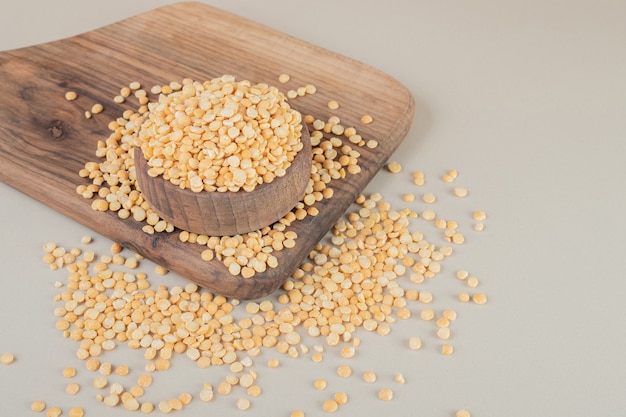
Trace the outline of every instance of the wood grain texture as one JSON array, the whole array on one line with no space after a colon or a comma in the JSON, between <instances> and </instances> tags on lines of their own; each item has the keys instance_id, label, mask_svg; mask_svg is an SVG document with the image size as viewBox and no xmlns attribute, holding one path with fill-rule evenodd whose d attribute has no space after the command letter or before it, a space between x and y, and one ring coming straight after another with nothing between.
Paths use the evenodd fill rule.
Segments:
<instances>
[{"instance_id":1,"label":"wood grain texture","mask_svg":"<svg viewBox=\"0 0 626 417\"><path fill-rule=\"evenodd\" d=\"M237 234L243 234L261 229L278 221L294 208L304 195L311 175L312 157L311 145L307 127L303 126L301 139L303 146L287 169L286 175L275 179L270 183L261 184L252 191L226 192L207 192L197 193L187 189L183 189L160 176L152 177L148 175L149 166L141 148L135 147L134 154L137 182L144 198L161 217L181 229L191 232L213 236L231 236Z\"/></svg>"},{"instance_id":2,"label":"wood grain texture","mask_svg":"<svg viewBox=\"0 0 626 417\"><path fill-rule=\"evenodd\" d=\"M414 101L407 89L391 77L367 65L218 9L200 3L179 3L160 8L81 35L45 44L0 53L0 79L4 88L0 100L0 180L94 230L197 283L223 295L244 299L261 297L277 289L360 193L405 137L413 120ZM137 108L131 103L113 104L112 97L131 81L139 81L146 87L188 77L203 80L227 74L254 82L273 82L281 72L291 74L291 81L283 89L296 88L310 83L317 87L317 94L296 98L292 104L302 112L325 120L332 114L339 116L345 126L356 126L364 138L378 140L377 149L360 148L362 172L333 182L334 198L318 202L319 215L295 222L291 227L298 233L297 247L276 253L280 266L248 279L231 276L219 261L205 262L199 258L203 246L180 243L176 233L147 235L141 231L142 224L129 220L120 220L115 212L94 212L89 201L75 193L76 185L86 182L76 174L89 161L95 161L96 142L109 136L107 124L128 108ZM105 103L106 111L88 120L82 114L95 103ZM372 114L375 122L362 127L358 120L364 114ZM64 99L64 91L78 91L79 99L71 102ZM342 107L334 111L328 110L327 101L336 99Z\"/></svg>"}]
</instances>

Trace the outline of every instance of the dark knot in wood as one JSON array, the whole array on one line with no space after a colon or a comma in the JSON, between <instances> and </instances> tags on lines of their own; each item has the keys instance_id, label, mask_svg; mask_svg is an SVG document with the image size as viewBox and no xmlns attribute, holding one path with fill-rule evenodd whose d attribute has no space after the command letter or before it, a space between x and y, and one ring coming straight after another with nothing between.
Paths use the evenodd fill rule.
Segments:
<instances>
[{"instance_id":1,"label":"dark knot in wood","mask_svg":"<svg viewBox=\"0 0 626 417\"><path fill-rule=\"evenodd\" d=\"M64 132L64 125L63 121L59 120L53 120L50 124L48 128L48 131L50 135L53 139L58 139L63 136Z\"/></svg>"}]
</instances>

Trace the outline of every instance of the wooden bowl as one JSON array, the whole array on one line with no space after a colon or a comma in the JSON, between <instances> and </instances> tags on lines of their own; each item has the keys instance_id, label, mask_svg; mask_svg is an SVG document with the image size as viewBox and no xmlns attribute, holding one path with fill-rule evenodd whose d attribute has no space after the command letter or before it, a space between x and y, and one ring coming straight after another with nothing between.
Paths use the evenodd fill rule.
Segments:
<instances>
[{"instance_id":1,"label":"wooden bowl","mask_svg":"<svg viewBox=\"0 0 626 417\"><path fill-rule=\"evenodd\" d=\"M229 236L258 230L279 220L291 210L302 199L311 176L312 154L310 139L307 127L303 124L301 139L303 147L297 154L284 176L275 178L272 182L258 185L253 191L221 192L194 192L189 189L183 189L160 176L152 177L147 174L149 167L141 149L136 146L134 153L136 180L144 198L161 217L182 230L212 236Z\"/></svg>"}]
</instances>

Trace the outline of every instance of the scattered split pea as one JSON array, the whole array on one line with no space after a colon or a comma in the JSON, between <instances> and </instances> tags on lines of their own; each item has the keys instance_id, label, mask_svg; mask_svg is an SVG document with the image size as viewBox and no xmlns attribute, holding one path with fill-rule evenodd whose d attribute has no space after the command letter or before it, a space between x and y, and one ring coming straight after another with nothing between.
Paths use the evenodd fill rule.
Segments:
<instances>
[{"instance_id":1,"label":"scattered split pea","mask_svg":"<svg viewBox=\"0 0 626 417\"><path fill-rule=\"evenodd\" d=\"M335 402L339 405L343 405L347 404L348 400L348 395L344 392L338 392L334 394L334 398Z\"/></svg>"},{"instance_id":2,"label":"scattered split pea","mask_svg":"<svg viewBox=\"0 0 626 417\"><path fill-rule=\"evenodd\" d=\"M411 336L413 337L410 337L408 342L409 346L409 348L413 350L417 350L421 349L422 346L422 342L420 338L416 336Z\"/></svg>"},{"instance_id":3,"label":"scattered split pea","mask_svg":"<svg viewBox=\"0 0 626 417\"><path fill-rule=\"evenodd\" d=\"M449 320L449 321L453 321L456 320L457 316L457 312L454 310L447 309L449 310L443 310L442 316Z\"/></svg>"},{"instance_id":4,"label":"scattered split pea","mask_svg":"<svg viewBox=\"0 0 626 417\"><path fill-rule=\"evenodd\" d=\"M341 377L345 378L349 377L352 373L352 369L348 366L346 365L342 365L337 368L337 374Z\"/></svg>"},{"instance_id":5,"label":"scattered split pea","mask_svg":"<svg viewBox=\"0 0 626 417\"><path fill-rule=\"evenodd\" d=\"M45 410L46 406L45 402L41 400L35 400L31 405L31 410L35 412L41 412Z\"/></svg>"},{"instance_id":6,"label":"scattered split pea","mask_svg":"<svg viewBox=\"0 0 626 417\"><path fill-rule=\"evenodd\" d=\"M237 408L240 410L246 410L250 408L250 401L246 398L242 397L237 400Z\"/></svg>"},{"instance_id":7,"label":"scattered split pea","mask_svg":"<svg viewBox=\"0 0 626 417\"><path fill-rule=\"evenodd\" d=\"M98 114L103 112L104 110L103 104L97 103L92 106L90 111L91 111L92 114Z\"/></svg>"},{"instance_id":8,"label":"scattered split pea","mask_svg":"<svg viewBox=\"0 0 626 417\"><path fill-rule=\"evenodd\" d=\"M423 203L431 204L435 203L436 200L436 196L432 193L427 193L422 196Z\"/></svg>"},{"instance_id":9,"label":"scattered split pea","mask_svg":"<svg viewBox=\"0 0 626 417\"><path fill-rule=\"evenodd\" d=\"M413 182L415 185L422 186L425 184L425 177L424 172L420 171L416 171L412 173Z\"/></svg>"},{"instance_id":10,"label":"scattered split pea","mask_svg":"<svg viewBox=\"0 0 626 417\"><path fill-rule=\"evenodd\" d=\"M466 188L462 187L455 187L453 190L454 195L457 197L463 198L467 196L468 195L468 191Z\"/></svg>"},{"instance_id":11,"label":"scattered split pea","mask_svg":"<svg viewBox=\"0 0 626 417\"><path fill-rule=\"evenodd\" d=\"M262 391L261 387L257 385L251 385L251 386L247 388L247 394L252 397L256 397L255 398L261 395Z\"/></svg>"},{"instance_id":12,"label":"scattered split pea","mask_svg":"<svg viewBox=\"0 0 626 417\"><path fill-rule=\"evenodd\" d=\"M68 395L75 395L79 392L80 388L80 385L77 383L71 383L66 386L66 390L65 390Z\"/></svg>"},{"instance_id":13,"label":"scattered split pea","mask_svg":"<svg viewBox=\"0 0 626 417\"><path fill-rule=\"evenodd\" d=\"M62 412L61 408L57 407L52 407L47 410L47 417L59 417L62 413Z\"/></svg>"},{"instance_id":14,"label":"scattered split pea","mask_svg":"<svg viewBox=\"0 0 626 417\"><path fill-rule=\"evenodd\" d=\"M364 381L368 383L374 383L377 379L375 372L371 371L365 371L362 376Z\"/></svg>"},{"instance_id":15,"label":"scattered split pea","mask_svg":"<svg viewBox=\"0 0 626 417\"><path fill-rule=\"evenodd\" d=\"M390 401L392 400L394 396L394 391L389 388L381 388L383 389L379 390L378 395L379 399L385 401Z\"/></svg>"},{"instance_id":16,"label":"scattered split pea","mask_svg":"<svg viewBox=\"0 0 626 417\"><path fill-rule=\"evenodd\" d=\"M4 364L5 365L9 365L13 363L15 359L14 355L11 353L2 353L4 354L0 355L0 363Z\"/></svg>"},{"instance_id":17,"label":"scattered split pea","mask_svg":"<svg viewBox=\"0 0 626 417\"><path fill-rule=\"evenodd\" d=\"M147 414L151 413L154 409L155 407L153 403L149 402L143 402L140 407L140 411L145 414Z\"/></svg>"},{"instance_id":18,"label":"scattered split pea","mask_svg":"<svg viewBox=\"0 0 626 417\"><path fill-rule=\"evenodd\" d=\"M436 215L434 211L432 210L424 210L422 213L422 217L424 220L431 221L435 219Z\"/></svg>"},{"instance_id":19,"label":"scattered split pea","mask_svg":"<svg viewBox=\"0 0 626 417\"><path fill-rule=\"evenodd\" d=\"M450 338L450 329L447 327L442 327L437 329L437 336L439 339L446 340Z\"/></svg>"},{"instance_id":20,"label":"scattered split pea","mask_svg":"<svg viewBox=\"0 0 626 417\"><path fill-rule=\"evenodd\" d=\"M472 296L471 298L474 303L481 305L486 303L487 301L487 297L485 294L481 293L477 293L473 295Z\"/></svg>"},{"instance_id":21,"label":"scattered split pea","mask_svg":"<svg viewBox=\"0 0 626 417\"><path fill-rule=\"evenodd\" d=\"M453 346L449 344L443 344L441 350L442 355L447 356L448 356L453 354L454 350Z\"/></svg>"},{"instance_id":22,"label":"scattered split pea","mask_svg":"<svg viewBox=\"0 0 626 417\"><path fill-rule=\"evenodd\" d=\"M475 211L472 216L474 220L479 221L484 221L486 218L486 213L483 211Z\"/></svg>"},{"instance_id":23,"label":"scattered split pea","mask_svg":"<svg viewBox=\"0 0 626 417\"><path fill-rule=\"evenodd\" d=\"M427 303L425 304L432 302L433 298L433 296L431 292L429 291L421 291L419 297L419 301L422 303Z\"/></svg>"},{"instance_id":24,"label":"scattered split pea","mask_svg":"<svg viewBox=\"0 0 626 417\"><path fill-rule=\"evenodd\" d=\"M321 390L319 391L326 389L327 385L327 381L324 379L316 379L314 382L314 388L317 390Z\"/></svg>"},{"instance_id":25,"label":"scattered split pea","mask_svg":"<svg viewBox=\"0 0 626 417\"><path fill-rule=\"evenodd\" d=\"M425 308L427 309L423 309L420 313L420 317L424 320L432 320L435 316L435 314L433 310L429 308Z\"/></svg>"},{"instance_id":26,"label":"scattered split pea","mask_svg":"<svg viewBox=\"0 0 626 417\"><path fill-rule=\"evenodd\" d=\"M328 108L332 110L335 110L339 108L339 105L337 101L333 100L332 100L328 102Z\"/></svg>"},{"instance_id":27,"label":"scattered split pea","mask_svg":"<svg viewBox=\"0 0 626 417\"><path fill-rule=\"evenodd\" d=\"M387 164L387 168L389 172L394 173L398 173L400 172L402 168L401 164L396 161L392 161Z\"/></svg>"},{"instance_id":28,"label":"scattered split pea","mask_svg":"<svg viewBox=\"0 0 626 417\"><path fill-rule=\"evenodd\" d=\"M379 143L378 141L371 139L366 142L366 147L370 149L374 149L378 147Z\"/></svg>"},{"instance_id":29,"label":"scattered split pea","mask_svg":"<svg viewBox=\"0 0 626 417\"><path fill-rule=\"evenodd\" d=\"M83 417L84 413L84 409L80 407L74 407L69 410L68 415L70 417Z\"/></svg>"},{"instance_id":30,"label":"scattered split pea","mask_svg":"<svg viewBox=\"0 0 626 417\"><path fill-rule=\"evenodd\" d=\"M158 266L155 266L155 272L160 275L165 275L169 273L169 270L165 267L160 265L156 265Z\"/></svg>"},{"instance_id":31,"label":"scattered split pea","mask_svg":"<svg viewBox=\"0 0 626 417\"><path fill-rule=\"evenodd\" d=\"M323 402L322 408L325 412L330 413L336 412L338 409L338 404L334 399L330 399Z\"/></svg>"}]
</instances>

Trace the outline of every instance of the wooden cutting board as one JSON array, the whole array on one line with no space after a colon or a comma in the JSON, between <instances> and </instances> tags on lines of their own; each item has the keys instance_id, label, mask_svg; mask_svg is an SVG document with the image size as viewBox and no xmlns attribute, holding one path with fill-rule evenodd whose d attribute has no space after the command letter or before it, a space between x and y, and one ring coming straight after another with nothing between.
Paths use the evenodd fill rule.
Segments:
<instances>
[{"instance_id":1,"label":"wooden cutting board","mask_svg":"<svg viewBox=\"0 0 626 417\"><path fill-rule=\"evenodd\" d=\"M243 18L203 4L190 2L169 5L84 34L58 41L0 53L0 76L3 92L0 96L0 180L99 233L205 287L223 295L243 299L257 298L269 294L280 286L345 211L387 160L407 134L413 119L414 101L408 90L389 76L369 66ZM292 105L303 113L325 120L336 114L344 126L356 126L363 138L378 140L377 149L360 148L362 172L331 183L335 192L333 198L316 204L320 215L295 222L291 227L299 235L295 248L275 252L280 266L248 279L230 275L221 262L200 260L201 245L180 242L176 232L148 235L141 230L142 224L131 219L122 221L114 212L96 212L91 209L91 202L75 193L76 186L88 182L77 175L86 162L99 160L95 155L96 143L110 135L107 124L121 115L126 108L137 109L136 101L115 105L111 99L132 81L138 81L148 89L153 85L187 78L205 80L230 73L240 79L277 85L285 91L309 84L317 86L317 93L292 100ZM95 103L105 104L105 111L87 120L83 113ZM292 75L289 83L280 85L276 79L281 72ZM66 101L63 94L69 90L78 91L79 99ZM375 122L363 126L359 120L364 113L372 115ZM328 100L336 100L341 108L332 111L327 107Z\"/></svg>"}]
</instances>

